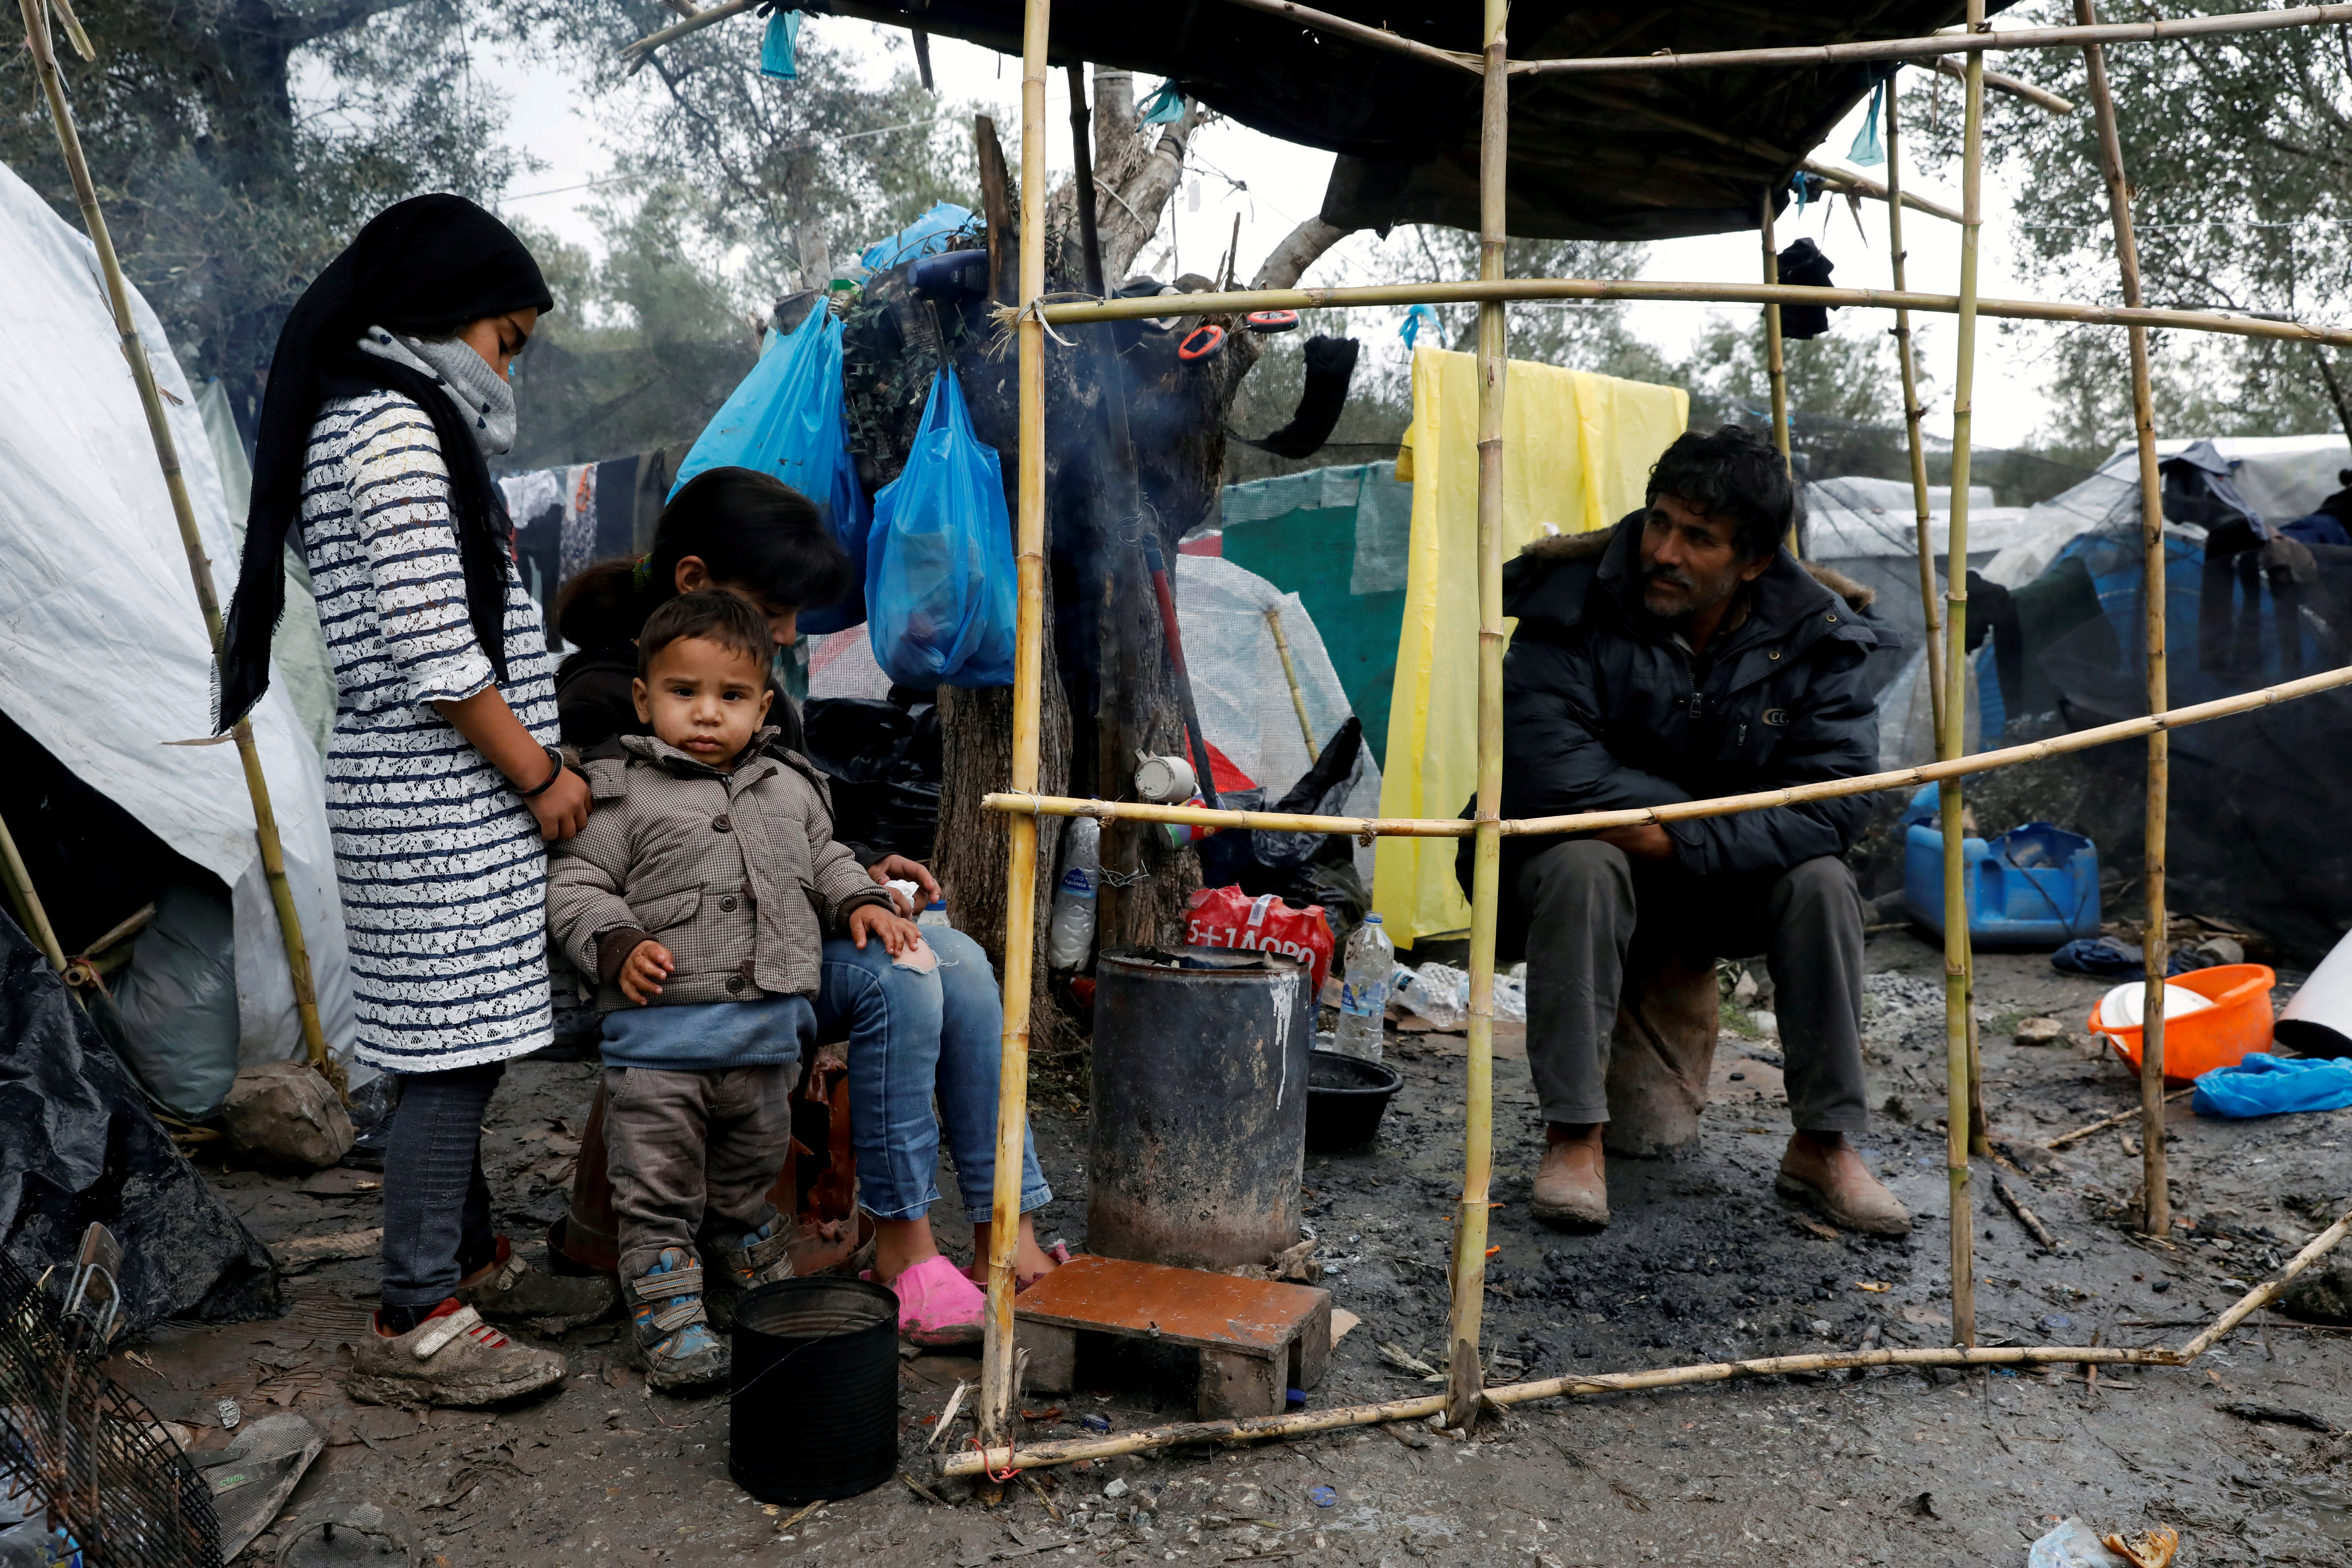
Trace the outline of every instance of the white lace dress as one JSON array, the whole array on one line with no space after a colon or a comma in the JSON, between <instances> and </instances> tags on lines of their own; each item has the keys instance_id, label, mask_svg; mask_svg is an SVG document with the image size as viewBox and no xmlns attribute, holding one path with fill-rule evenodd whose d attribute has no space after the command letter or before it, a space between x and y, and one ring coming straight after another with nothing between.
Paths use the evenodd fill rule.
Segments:
<instances>
[{"instance_id":1,"label":"white lace dress","mask_svg":"<svg viewBox=\"0 0 2352 1568\"><path fill-rule=\"evenodd\" d=\"M471 625L452 517L447 473L432 424L415 403L394 392L377 392L322 405L307 448L301 510L304 548L338 690L338 713L326 761L327 795L357 1004L357 1055L379 1067L404 1072L437 1071L505 1060L551 1042L545 918L546 850L534 819L513 787L432 705L477 694L496 679ZM510 569L505 607L506 700L541 744L558 740L552 672L540 609Z\"/></svg>"}]
</instances>

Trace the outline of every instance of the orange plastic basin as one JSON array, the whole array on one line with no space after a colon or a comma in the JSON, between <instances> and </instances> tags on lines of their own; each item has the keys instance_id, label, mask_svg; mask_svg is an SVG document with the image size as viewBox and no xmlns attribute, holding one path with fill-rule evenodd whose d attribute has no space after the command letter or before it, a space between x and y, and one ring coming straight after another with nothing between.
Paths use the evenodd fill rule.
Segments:
<instances>
[{"instance_id":1,"label":"orange plastic basin","mask_svg":"<svg viewBox=\"0 0 2352 1568\"><path fill-rule=\"evenodd\" d=\"M2167 1018L2164 1035L2164 1074L2167 1083L2184 1084L2210 1069L2237 1065L2247 1054L2268 1049L2273 1041L2273 1015L2269 997L2276 981L2273 970L2260 964L2220 965L2171 977L2168 983L2203 995L2214 1004L2211 1007L2178 1018ZM2106 1038L2121 1058L2136 1070L2139 1068L2142 1030L2137 1026L2111 1028L2102 1023L2098 1006L2089 1016L2089 1028Z\"/></svg>"}]
</instances>

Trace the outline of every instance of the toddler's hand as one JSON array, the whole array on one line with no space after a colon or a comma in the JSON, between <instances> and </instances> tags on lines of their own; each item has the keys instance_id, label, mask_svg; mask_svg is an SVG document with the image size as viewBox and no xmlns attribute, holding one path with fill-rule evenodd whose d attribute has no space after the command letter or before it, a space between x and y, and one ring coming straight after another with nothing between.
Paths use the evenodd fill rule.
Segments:
<instances>
[{"instance_id":1,"label":"toddler's hand","mask_svg":"<svg viewBox=\"0 0 2352 1568\"><path fill-rule=\"evenodd\" d=\"M648 939L633 949L618 973L617 982L625 995L635 1004L645 1006L663 992L662 983L675 969L673 955L660 942Z\"/></svg>"},{"instance_id":2,"label":"toddler's hand","mask_svg":"<svg viewBox=\"0 0 2352 1568\"><path fill-rule=\"evenodd\" d=\"M870 934L878 938L894 957L913 950L921 940L920 931L914 922L871 903L859 906L849 914L847 924L856 946L863 950Z\"/></svg>"}]
</instances>

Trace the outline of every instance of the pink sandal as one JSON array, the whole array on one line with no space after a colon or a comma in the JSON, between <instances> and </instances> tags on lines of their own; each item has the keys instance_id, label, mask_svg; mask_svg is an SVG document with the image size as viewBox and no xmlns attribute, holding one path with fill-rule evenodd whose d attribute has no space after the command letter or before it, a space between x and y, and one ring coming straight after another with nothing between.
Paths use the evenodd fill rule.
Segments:
<instances>
[{"instance_id":1,"label":"pink sandal","mask_svg":"<svg viewBox=\"0 0 2352 1568\"><path fill-rule=\"evenodd\" d=\"M945 1257L935 1255L902 1271L888 1286L899 1299L899 1334L911 1344L932 1349L963 1348L980 1343L983 1335L986 1296ZM872 1279L870 1269L860 1277Z\"/></svg>"}]
</instances>

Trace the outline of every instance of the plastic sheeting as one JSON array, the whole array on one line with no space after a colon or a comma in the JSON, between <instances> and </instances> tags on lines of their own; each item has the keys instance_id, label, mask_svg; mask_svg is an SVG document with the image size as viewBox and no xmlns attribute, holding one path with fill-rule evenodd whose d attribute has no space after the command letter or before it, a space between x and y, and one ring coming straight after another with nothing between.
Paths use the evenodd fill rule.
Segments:
<instances>
[{"instance_id":1,"label":"plastic sheeting","mask_svg":"<svg viewBox=\"0 0 2352 1568\"><path fill-rule=\"evenodd\" d=\"M1411 556L1380 816L1391 817L1454 817L1475 793L1477 696L1476 448L1477 379L1472 354L1422 348L1412 359L1413 417L1397 474L1414 482ZM1681 390L1513 360L1505 406L1503 552L1507 559L1535 537L1605 529L1643 502L1648 472L1661 452L1686 426L1689 399ZM1423 936L1460 931L1469 925L1470 908L1454 879L1455 840L1391 837L1378 843L1374 904L1401 948Z\"/></svg>"},{"instance_id":2,"label":"plastic sheeting","mask_svg":"<svg viewBox=\"0 0 2352 1568\"><path fill-rule=\"evenodd\" d=\"M1266 615L1278 610L1318 753L1352 713L1316 624L1296 595L1284 594L1265 579L1219 557L1179 556L1173 561L1178 619L1200 721L1208 741L1276 801L1314 763ZM1339 812L1344 815L1374 815L1381 795L1381 770L1368 753L1361 775ZM1369 875L1366 851L1358 850L1359 874Z\"/></svg>"},{"instance_id":3,"label":"plastic sheeting","mask_svg":"<svg viewBox=\"0 0 2352 1568\"><path fill-rule=\"evenodd\" d=\"M173 1316L226 1321L276 1316L282 1310L271 1257L168 1139L85 1014L70 1001L59 978L14 923L0 915L0 1247L32 1273L73 1258L85 1226L95 1219L111 1227L125 1250L121 1283L127 1322L134 1332Z\"/></svg>"},{"instance_id":4,"label":"plastic sheeting","mask_svg":"<svg viewBox=\"0 0 2352 1568\"><path fill-rule=\"evenodd\" d=\"M233 744L171 745L211 733L213 658L173 512L132 379L123 362L91 246L10 171L0 174L0 363L39 372L0 377L0 548L10 566L0 581L0 703L23 729L77 775L231 889L243 1061L285 1059L302 1050L288 969L237 753ZM347 1053L352 1037L352 988L319 761L281 678L252 715L331 1045ZM145 300L132 294L135 320L161 387L200 531L225 605L236 556L220 478L195 396Z\"/></svg>"}]
</instances>

